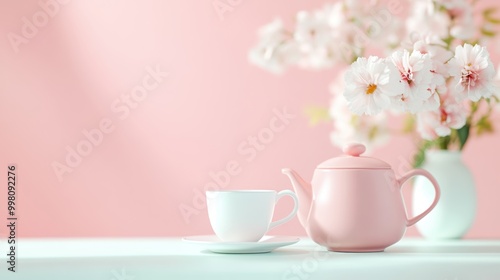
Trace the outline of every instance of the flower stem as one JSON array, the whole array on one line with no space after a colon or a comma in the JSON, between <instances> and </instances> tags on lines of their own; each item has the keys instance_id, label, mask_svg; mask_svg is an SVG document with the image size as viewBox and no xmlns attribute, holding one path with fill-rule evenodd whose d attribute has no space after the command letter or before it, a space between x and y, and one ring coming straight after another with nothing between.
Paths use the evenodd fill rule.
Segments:
<instances>
[{"instance_id":1,"label":"flower stem","mask_svg":"<svg viewBox=\"0 0 500 280\"><path fill-rule=\"evenodd\" d=\"M449 145L450 143L451 137L449 136L443 136L445 137L440 137L438 140L438 145L441 150L448 150Z\"/></svg>"}]
</instances>

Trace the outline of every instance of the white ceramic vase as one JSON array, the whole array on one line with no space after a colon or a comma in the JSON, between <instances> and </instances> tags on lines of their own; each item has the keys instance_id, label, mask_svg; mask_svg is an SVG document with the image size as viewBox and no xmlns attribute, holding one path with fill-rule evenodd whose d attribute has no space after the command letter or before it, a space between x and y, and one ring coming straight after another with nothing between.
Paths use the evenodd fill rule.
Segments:
<instances>
[{"instance_id":1,"label":"white ceramic vase","mask_svg":"<svg viewBox=\"0 0 500 280\"><path fill-rule=\"evenodd\" d=\"M426 158L422 168L430 172L436 179L440 185L441 193L441 197L436 207L416 225L418 230L425 238L434 239L455 239L462 238L471 227L475 217L476 209L476 194L473 176L468 167L463 163L460 151L437 150L426 151ZM412 201L412 205L413 213L417 214L422 212L432 203L434 196L434 191L430 182L426 179L421 177L417 177L414 183Z\"/></svg>"}]
</instances>

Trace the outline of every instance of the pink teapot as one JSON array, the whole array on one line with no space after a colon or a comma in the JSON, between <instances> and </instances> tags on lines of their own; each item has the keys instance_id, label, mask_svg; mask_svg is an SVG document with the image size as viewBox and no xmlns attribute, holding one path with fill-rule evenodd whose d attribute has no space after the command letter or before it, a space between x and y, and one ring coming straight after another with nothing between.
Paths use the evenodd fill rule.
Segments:
<instances>
[{"instance_id":1,"label":"pink teapot","mask_svg":"<svg viewBox=\"0 0 500 280\"><path fill-rule=\"evenodd\" d=\"M365 150L365 146L358 144L351 144L344 147L345 156L329 159L318 165L313 175L312 184L307 183L294 171L288 168L281 171L290 178L299 200L298 219L312 240L332 251L355 252L365 252L382 251L387 247L399 241L403 236L407 227L411 226L427 215L436 205L440 196L440 190L437 182L429 172L421 169L412 170L397 179L390 165L378 159L361 155ZM422 213L412 218L408 218L400 189L409 178L420 175L427 177L435 188L435 197L433 203Z\"/></svg>"}]
</instances>

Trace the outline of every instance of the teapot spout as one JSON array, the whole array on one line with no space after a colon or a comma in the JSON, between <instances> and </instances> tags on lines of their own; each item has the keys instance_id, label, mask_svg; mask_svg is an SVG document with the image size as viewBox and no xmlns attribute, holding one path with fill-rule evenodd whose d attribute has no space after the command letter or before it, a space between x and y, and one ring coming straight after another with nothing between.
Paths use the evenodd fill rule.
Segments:
<instances>
[{"instance_id":1,"label":"teapot spout","mask_svg":"<svg viewBox=\"0 0 500 280\"><path fill-rule=\"evenodd\" d=\"M298 217L300 222L303 227L307 230L308 220L309 213L311 208L312 194L312 189L311 184L302 179L294 170L287 168L282 169L282 173L288 176L297 195L299 200L299 204Z\"/></svg>"}]
</instances>

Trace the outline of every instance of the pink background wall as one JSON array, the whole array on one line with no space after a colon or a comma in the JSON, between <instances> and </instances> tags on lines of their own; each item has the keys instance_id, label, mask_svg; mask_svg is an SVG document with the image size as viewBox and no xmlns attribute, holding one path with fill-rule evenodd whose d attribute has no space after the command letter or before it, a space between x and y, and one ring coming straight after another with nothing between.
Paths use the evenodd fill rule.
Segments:
<instances>
[{"instance_id":1,"label":"pink background wall","mask_svg":"<svg viewBox=\"0 0 500 280\"><path fill-rule=\"evenodd\" d=\"M40 8L37 0L5 1L0 2L0 125L2 131L0 150L0 204L5 206L7 164L16 163L18 168L18 198L19 234L26 237L121 236L176 236L212 233L204 206L186 222L179 210L180 205L197 207L197 195L211 179L210 173L223 171L228 162L237 162L240 167L238 175L231 176L227 189L261 188L281 190L290 187L288 179L279 172L282 167L292 167L309 180L317 163L340 153L329 141L330 123L311 128L302 112L305 105L329 103L328 85L335 76L335 71L309 72L293 69L282 76L275 76L248 64L247 52L256 41L256 29L276 17L291 18L298 10L321 7L325 1L243 1L220 20L210 1L112 0L74 0L61 6L57 14L15 53L7 38L9 32L21 33L22 17L31 18ZM468 238L500 237L499 207L500 189L500 150L498 146L500 134L471 141L463 157L477 178L479 202L478 216ZM51 166L53 161L64 162L67 146L74 148L84 139L82 130L96 129L103 118L108 118L115 130L104 135L101 143L59 182ZM169 75L126 115L112 111L111 106L123 93L126 97L148 75L145 67L157 65ZM273 117L273 110L285 108L295 115L282 131L275 133L252 157L248 138L264 131ZM373 154L397 166L412 154L412 142L399 136ZM304 231L295 220L273 230L273 234L303 235ZM291 201L282 201L275 214L282 217L290 210ZM0 219L5 220L6 210L2 205ZM412 227L407 235L418 235Z\"/></svg>"}]
</instances>

